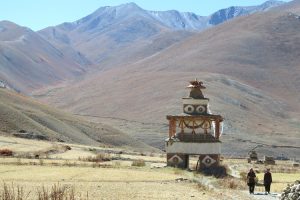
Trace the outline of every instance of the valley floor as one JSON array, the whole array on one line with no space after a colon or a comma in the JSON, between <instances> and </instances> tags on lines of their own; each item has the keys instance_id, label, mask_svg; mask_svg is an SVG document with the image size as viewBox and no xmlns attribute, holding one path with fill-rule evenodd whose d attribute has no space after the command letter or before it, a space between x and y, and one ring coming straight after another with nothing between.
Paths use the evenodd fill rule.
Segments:
<instances>
[{"instance_id":1,"label":"valley floor","mask_svg":"<svg viewBox=\"0 0 300 200\"><path fill-rule=\"evenodd\" d=\"M92 147L72 144L52 143L5 137L0 136L0 149L10 149L16 154L12 157L1 157L0 160L0 197L5 187L13 189L16 193L18 187L23 189L24 197L28 195L28 199L36 199L37 195L44 192L50 194L53 188L62 188L67 191L73 191L75 198L83 200L114 199L201 199L205 200L218 199L239 199L244 200L259 199L264 200L273 199L277 199L276 195L263 195L263 187L259 185L256 189L256 195L249 195L244 181L240 178L232 178L218 179L189 171L166 167L164 154L142 153L116 149L105 149L98 147ZM284 188L286 184L294 181L294 179L300 175L300 169L294 169L282 174L282 163L272 169L274 172L274 184L272 188L273 192L279 193ZM223 161L238 177L241 171L245 171L252 165L258 172L259 180L261 180L262 173L261 172L265 166L255 166L247 163L243 160L226 159ZM70 150L62 150L64 146L68 146ZM30 157L35 156L39 154L39 159ZM96 157L101 160L96 161Z\"/></svg>"},{"instance_id":2,"label":"valley floor","mask_svg":"<svg viewBox=\"0 0 300 200\"><path fill-rule=\"evenodd\" d=\"M5 182L8 186L14 185L23 188L25 194L29 194L30 199L34 199L36 195L36 191L41 190L43 185L49 191L54 185L58 185L69 188L74 188L77 198L86 199L174 199L252 199L249 195L243 192L237 191L233 193L229 191L221 189L210 189L189 179L183 172L177 172L172 169L166 169L152 170L145 168L141 169L131 168L103 168L81 167L55 166L40 166L0 165L1 181Z\"/></svg>"}]
</instances>

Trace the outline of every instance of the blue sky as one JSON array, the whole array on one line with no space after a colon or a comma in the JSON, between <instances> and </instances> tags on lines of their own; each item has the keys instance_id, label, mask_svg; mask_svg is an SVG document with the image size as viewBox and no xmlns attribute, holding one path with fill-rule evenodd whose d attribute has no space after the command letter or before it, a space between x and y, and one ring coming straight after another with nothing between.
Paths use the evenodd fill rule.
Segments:
<instances>
[{"instance_id":1,"label":"blue sky","mask_svg":"<svg viewBox=\"0 0 300 200\"><path fill-rule=\"evenodd\" d=\"M161 11L174 9L174 10L194 12L199 15L206 16L220 9L232 6L243 6L258 5L266 1L264 0L2 0L0 6L0 20L8 20L16 23L22 26L26 26L34 30L39 30L46 27L59 24L65 22L71 22L81 18L91 13L100 7L105 6L113 6L123 4L123 3L134 2L144 9L149 10Z\"/></svg>"}]
</instances>

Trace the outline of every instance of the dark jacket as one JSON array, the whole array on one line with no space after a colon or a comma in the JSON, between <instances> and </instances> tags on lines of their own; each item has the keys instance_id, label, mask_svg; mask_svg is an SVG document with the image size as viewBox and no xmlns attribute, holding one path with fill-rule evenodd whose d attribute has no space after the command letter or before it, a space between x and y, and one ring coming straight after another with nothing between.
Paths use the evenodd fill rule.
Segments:
<instances>
[{"instance_id":1,"label":"dark jacket","mask_svg":"<svg viewBox=\"0 0 300 200\"><path fill-rule=\"evenodd\" d=\"M251 172L248 172L247 177L247 183L250 184L255 184L255 179L256 175L255 172L251 171L253 172L249 171Z\"/></svg>"},{"instance_id":2,"label":"dark jacket","mask_svg":"<svg viewBox=\"0 0 300 200\"><path fill-rule=\"evenodd\" d=\"M267 185L272 183L272 176L270 172L266 172L264 175L264 185Z\"/></svg>"}]
</instances>

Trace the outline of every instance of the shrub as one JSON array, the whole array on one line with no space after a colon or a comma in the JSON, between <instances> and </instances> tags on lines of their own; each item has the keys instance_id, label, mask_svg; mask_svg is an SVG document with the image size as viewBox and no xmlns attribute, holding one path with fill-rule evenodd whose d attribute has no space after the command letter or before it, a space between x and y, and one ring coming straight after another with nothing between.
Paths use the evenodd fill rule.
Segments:
<instances>
[{"instance_id":1,"label":"shrub","mask_svg":"<svg viewBox=\"0 0 300 200\"><path fill-rule=\"evenodd\" d=\"M55 184L52 186L50 191L45 187L43 186L38 188L36 194L32 195L36 197L32 199L34 199L41 200L74 200L78 199L83 200L88 200L88 193L86 194L86 198L82 198L80 193L80 198L75 198L75 191L74 186L69 187L67 186L62 186L58 183L59 184ZM0 200L28 200L29 198L29 194L32 192L25 193L23 189L23 187L18 186L14 186L13 183L9 187L6 183L2 183L4 184L0 190Z\"/></svg>"},{"instance_id":2,"label":"shrub","mask_svg":"<svg viewBox=\"0 0 300 200\"><path fill-rule=\"evenodd\" d=\"M118 168L121 167L121 162L119 161L115 161L114 163L114 167Z\"/></svg>"},{"instance_id":3,"label":"shrub","mask_svg":"<svg viewBox=\"0 0 300 200\"><path fill-rule=\"evenodd\" d=\"M140 160L134 160L131 165L132 166L142 167L146 165L144 160L142 159L138 159Z\"/></svg>"},{"instance_id":4,"label":"shrub","mask_svg":"<svg viewBox=\"0 0 300 200\"><path fill-rule=\"evenodd\" d=\"M239 184L237 183L238 182L233 179L229 179L228 184L228 188L233 189L237 189Z\"/></svg>"},{"instance_id":5,"label":"shrub","mask_svg":"<svg viewBox=\"0 0 300 200\"><path fill-rule=\"evenodd\" d=\"M111 161L111 156L109 154L99 153L101 154L97 154L96 156L91 156L84 158L80 158L79 157L80 161L96 162L100 162Z\"/></svg>"},{"instance_id":6,"label":"shrub","mask_svg":"<svg viewBox=\"0 0 300 200\"><path fill-rule=\"evenodd\" d=\"M43 159L39 159L39 163L42 167L44 164L44 160Z\"/></svg>"},{"instance_id":7,"label":"shrub","mask_svg":"<svg viewBox=\"0 0 300 200\"><path fill-rule=\"evenodd\" d=\"M247 185L246 185L245 181L241 180L242 179L230 178L219 179L219 184L225 188L231 189L235 190L233 189L246 189Z\"/></svg>"},{"instance_id":8,"label":"shrub","mask_svg":"<svg viewBox=\"0 0 300 200\"><path fill-rule=\"evenodd\" d=\"M65 150L72 150L72 148L70 146L66 145L64 146Z\"/></svg>"},{"instance_id":9,"label":"shrub","mask_svg":"<svg viewBox=\"0 0 300 200\"><path fill-rule=\"evenodd\" d=\"M98 150L94 148L88 148L88 150L92 152L96 152Z\"/></svg>"},{"instance_id":10,"label":"shrub","mask_svg":"<svg viewBox=\"0 0 300 200\"><path fill-rule=\"evenodd\" d=\"M223 185L227 188L232 189L236 189L240 186L239 185L238 181L232 178L230 178L222 180Z\"/></svg>"},{"instance_id":11,"label":"shrub","mask_svg":"<svg viewBox=\"0 0 300 200\"><path fill-rule=\"evenodd\" d=\"M75 162L71 162L68 160L64 160L64 163L61 165L70 167L77 166L77 163Z\"/></svg>"},{"instance_id":12,"label":"shrub","mask_svg":"<svg viewBox=\"0 0 300 200\"><path fill-rule=\"evenodd\" d=\"M152 151L149 155L150 157L154 157L155 155Z\"/></svg>"},{"instance_id":13,"label":"shrub","mask_svg":"<svg viewBox=\"0 0 300 200\"><path fill-rule=\"evenodd\" d=\"M208 191L209 189L210 188L206 185L202 183L197 183L197 189L201 191Z\"/></svg>"},{"instance_id":14,"label":"shrub","mask_svg":"<svg viewBox=\"0 0 300 200\"><path fill-rule=\"evenodd\" d=\"M22 165L23 164L21 158L17 158L16 163L16 165Z\"/></svg>"},{"instance_id":15,"label":"shrub","mask_svg":"<svg viewBox=\"0 0 300 200\"><path fill-rule=\"evenodd\" d=\"M100 162L103 161L111 161L111 156L109 154L99 153L101 154L97 154L95 158L97 159L95 160Z\"/></svg>"},{"instance_id":16,"label":"shrub","mask_svg":"<svg viewBox=\"0 0 300 200\"><path fill-rule=\"evenodd\" d=\"M92 166L93 168L100 167L100 164L96 162L95 162L91 164L93 165Z\"/></svg>"},{"instance_id":17,"label":"shrub","mask_svg":"<svg viewBox=\"0 0 300 200\"><path fill-rule=\"evenodd\" d=\"M205 175L211 176L215 176L217 178L222 178L227 176L228 175L227 172L227 167L225 166L220 165L220 166L211 167L202 169L201 172L202 173Z\"/></svg>"},{"instance_id":18,"label":"shrub","mask_svg":"<svg viewBox=\"0 0 300 200\"><path fill-rule=\"evenodd\" d=\"M9 149L0 149L0 156L13 156L13 151Z\"/></svg>"},{"instance_id":19,"label":"shrub","mask_svg":"<svg viewBox=\"0 0 300 200\"><path fill-rule=\"evenodd\" d=\"M246 182L247 180L247 172L240 172L240 176L243 181Z\"/></svg>"},{"instance_id":20,"label":"shrub","mask_svg":"<svg viewBox=\"0 0 300 200\"><path fill-rule=\"evenodd\" d=\"M75 193L74 186L69 189L68 190L66 186L62 186L58 183L53 185L50 192L44 186L40 189L38 191L38 200L75 200Z\"/></svg>"},{"instance_id":21,"label":"shrub","mask_svg":"<svg viewBox=\"0 0 300 200\"><path fill-rule=\"evenodd\" d=\"M5 183L3 183L3 187L0 193L0 199L3 200L24 200L28 198L29 194L25 194L23 188L19 186L14 186L13 183L9 186Z\"/></svg>"}]
</instances>

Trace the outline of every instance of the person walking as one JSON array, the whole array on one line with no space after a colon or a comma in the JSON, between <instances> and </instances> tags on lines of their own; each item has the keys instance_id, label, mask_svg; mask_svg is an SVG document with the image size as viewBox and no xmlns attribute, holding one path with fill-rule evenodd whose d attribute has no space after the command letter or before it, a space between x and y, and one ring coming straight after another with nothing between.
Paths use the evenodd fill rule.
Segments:
<instances>
[{"instance_id":1,"label":"person walking","mask_svg":"<svg viewBox=\"0 0 300 200\"><path fill-rule=\"evenodd\" d=\"M247 176L247 184L249 187L249 192L250 194L254 194L255 185L255 181L256 175L253 169L251 168L248 173Z\"/></svg>"},{"instance_id":2,"label":"person walking","mask_svg":"<svg viewBox=\"0 0 300 200\"><path fill-rule=\"evenodd\" d=\"M270 194L270 188L272 181L272 175L269 168L268 168L265 173L264 176L264 180L265 192L266 194Z\"/></svg>"}]
</instances>

